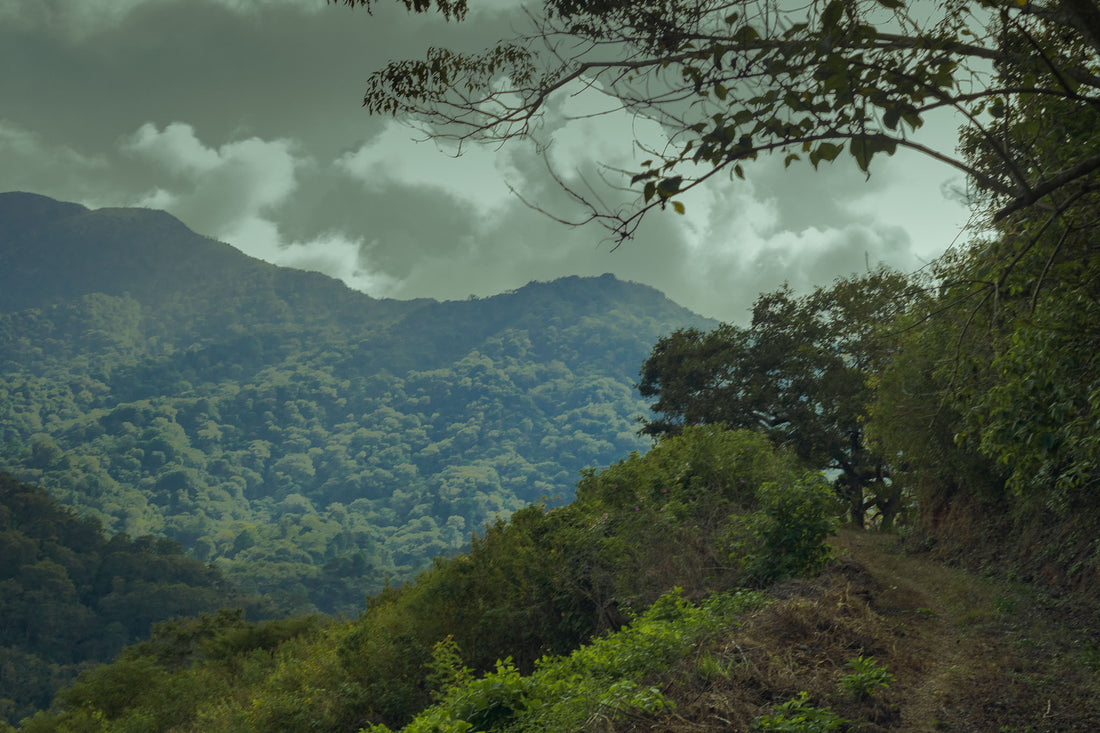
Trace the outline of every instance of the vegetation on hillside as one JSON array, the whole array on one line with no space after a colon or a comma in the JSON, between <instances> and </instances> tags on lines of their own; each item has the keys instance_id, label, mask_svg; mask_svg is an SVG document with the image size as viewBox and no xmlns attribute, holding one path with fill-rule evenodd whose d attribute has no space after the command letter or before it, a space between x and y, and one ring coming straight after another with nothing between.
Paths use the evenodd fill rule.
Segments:
<instances>
[{"instance_id":1,"label":"vegetation on hillside","mask_svg":"<svg viewBox=\"0 0 1100 733\"><path fill-rule=\"evenodd\" d=\"M489 673L482 692L535 671L550 696L577 682L571 666L590 676L591 694L557 711L531 711L533 728L554 719L575 720L610 704L601 687L611 679L625 709L662 710L661 696L630 685L681 657L680 643L718 630L729 618L759 604L759 597L736 589L819 568L825 560L824 541L834 528L832 495L826 483L757 434L705 427L687 430L643 455L634 455L602 471L589 471L577 486L577 500L564 507L531 506L486 529L468 553L438 561L412 583L376 595L358 620L341 622L309 617L251 625L231 612L160 625L150 640L127 649L115 664L87 672L60 694L54 707L22 725L26 731L105 730L281 731L307 729L355 731L369 725L399 727L408 724L434 700L446 699L475 676ZM464 714L488 726L488 715L504 726L515 712L480 710L474 705ZM564 659L581 644L634 623L634 629L600 641L568 662ZM493 698L484 703L494 710L503 703ZM515 704L526 695L517 687Z\"/></svg>"},{"instance_id":2,"label":"vegetation on hillside","mask_svg":"<svg viewBox=\"0 0 1100 733\"><path fill-rule=\"evenodd\" d=\"M454 554L487 522L541 499L567 501L580 469L611 462L646 444L634 432L633 418L645 410L632 385L634 369L655 337L699 319L648 288L606 277L539 283L493 298L452 303L377 301L320 275L285 270L251 260L224 245L198 236L164 213L129 210L92 211L25 194L0 195L0 283L6 311L0 313L0 468L45 489L81 514L98 517L109 531L167 536L202 561L215 562L241 589L269 597L282 614L312 610L355 615L388 578L406 579L440 555Z\"/></svg>"},{"instance_id":3,"label":"vegetation on hillside","mask_svg":"<svg viewBox=\"0 0 1100 733\"><path fill-rule=\"evenodd\" d=\"M684 545L682 554L658 564L671 588L642 604L635 589L620 597L612 584L591 583L589 591L558 598L591 573L577 573L550 594L552 576L523 572L534 564L549 573L603 559L618 564L624 550L641 552L677 523L660 520L680 514L685 534L694 523L749 496L739 480L702 510L692 499L715 478L752 478L754 467L796 479L781 467L798 465L750 434L690 428L663 457L676 469L685 456L712 462L701 474L668 473L638 456L591 477L586 496L592 513L534 507L501 524L471 555L441 561L410 586L390 590L355 623L313 617L249 624L232 612L161 625L150 640L128 649L114 665L87 672L46 711L20 725L22 731L283 731L287 730L372 731L664 730L911 731L956 730L1089 730L1100 717L1100 643L1094 607L952 568L902 551L890 535L841 530L822 569L813 553L802 556L811 577L772 584L768 590L740 590L707 577L701 586L677 587L677 581L696 582L699 555L723 550L722 531L711 546ZM554 602L586 619L596 618L575 602L597 589L629 610L611 630L562 651L537 652L537 634L515 635L549 618ZM600 538L593 553L570 557L579 548L554 541L575 536ZM624 471L663 478L623 492ZM745 583L744 564L730 555L726 583ZM674 495L661 507L629 503L654 495ZM636 524L634 506L662 517L654 523ZM722 459L731 447L741 456L736 462ZM715 458L732 473L713 470Z\"/></svg>"},{"instance_id":4,"label":"vegetation on hillside","mask_svg":"<svg viewBox=\"0 0 1100 733\"><path fill-rule=\"evenodd\" d=\"M192 616L242 604L254 605L231 590L217 569L185 555L178 542L146 535L135 539L123 534L107 536L96 519L79 517L40 489L20 483L9 475L0 473L0 664L0 718L14 722L49 704L57 688L72 681L80 671L112 660L124 647L148 636L153 624L175 616Z\"/></svg>"},{"instance_id":5,"label":"vegetation on hillside","mask_svg":"<svg viewBox=\"0 0 1100 733\"><path fill-rule=\"evenodd\" d=\"M888 529L904 509L900 493L890 480L888 461L868 445L866 431L868 407L875 393L871 381L895 355L896 344L881 333L922 294L900 274L884 269L863 276L844 279L799 298L787 287L757 298L749 328L726 325L705 333L695 329L681 330L659 340L641 369L640 393L656 399L641 432L658 436L677 433L684 425L706 423L760 430L778 445L788 446L810 466L835 473L837 495L846 503L848 520L861 527L868 518Z\"/></svg>"}]
</instances>

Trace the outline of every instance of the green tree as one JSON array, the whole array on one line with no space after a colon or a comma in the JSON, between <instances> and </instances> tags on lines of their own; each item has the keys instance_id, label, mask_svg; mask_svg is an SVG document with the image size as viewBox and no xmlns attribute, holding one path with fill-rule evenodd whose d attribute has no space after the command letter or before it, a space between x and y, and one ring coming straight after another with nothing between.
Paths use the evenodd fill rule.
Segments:
<instances>
[{"instance_id":1,"label":"green tree","mask_svg":"<svg viewBox=\"0 0 1100 733\"><path fill-rule=\"evenodd\" d=\"M760 296L754 307L751 325L746 329L726 324L706 334L694 329L681 330L657 342L649 359L643 364L638 389L643 396L657 398L651 409L660 416L645 422L641 432L657 436L677 432L688 424L709 423L762 431L778 444L789 447L810 466L840 472L835 485L852 522L862 527L868 509L875 508L885 526L891 525L900 508L900 499L890 480L888 462L868 447L864 433L867 411L874 394L869 379L890 359L894 351L891 340L877 330L892 320L914 296L904 277L884 269L863 277L837 281L832 288L819 288L809 295L797 298L788 287Z\"/></svg>"},{"instance_id":2,"label":"green tree","mask_svg":"<svg viewBox=\"0 0 1100 733\"><path fill-rule=\"evenodd\" d=\"M371 113L407 116L425 123L437 137L494 142L537 134L539 117L557 96L584 85L605 92L629 112L661 124L670 141L647 150L650 157L635 170L622 172L641 193L636 206L623 210L576 197L589 208L586 220L602 221L619 239L629 238L647 211L668 206L683 214L680 195L717 174L744 175L743 165L765 153L781 154L787 166L802 159L816 167L847 152L864 171L876 155L909 148L955 168L998 198L997 218L1037 204L1056 208L1058 194L1090 189L1100 174L1100 156L1095 145L1070 146L1056 165L1035 165L1029 149L1002 133L1020 105L1058 106L1068 113L1067 120L1095 120L1100 82L1095 68L1100 51L1100 10L1090 0L963 0L929 6L897 0L822 0L794 5L771 0L612 0L597 3L544 0L541 12L531 12L529 31L479 53L460 53L433 47L423 60L394 61L369 76L363 104ZM928 114L951 109L970 126L987 155L973 156L924 144L917 134ZM1061 145L1063 124L1033 130L1041 146ZM434 7L448 18L463 18L466 0L437 0ZM429 0L404 0L410 11L431 10ZM369 8L378 0L329 0Z\"/></svg>"},{"instance_id":3,"label":"green tree","mask_svg":"<svg viewBox=\"0 0 1100 733\"><path fill-rule=\"evenodd\" d=\"M871 430L880 449L904 462L904 479L919 497L927 530L958 545L972 542L975 523L986 537L1012 532L1010 547L984 549L1011 559L1020 575L1042 565L1085 578L1097 564L1093 540L1100 507L1096 500L1096 426L1100 421L1100 382L1097 378L1100 254L1096 233L1097 187L1085 173L1044 197L1039 207L1019 207L994 186L977 186L973 192L990 224L984 236L942 258L933 270L936 290L896 326L904 334L901 357L881 374ZM1000 123L997 140L990 140L975 127L964 133L964 154L1005 181L1020 173L997 151L1011 149L1024 176L1047 175L1062 168L1081 170L1079 161L1100 152L1100 120L1064 99L1009 95L993 111ZM1008 29L1004 43L1033 48L1051 41L1048 29ZM1094 46L1069 34L1060 40L1064 57L1093 58ZM995 75L1006 86L1032 83L1016 68L999 66Z\"/></svg>"}]
</instances>

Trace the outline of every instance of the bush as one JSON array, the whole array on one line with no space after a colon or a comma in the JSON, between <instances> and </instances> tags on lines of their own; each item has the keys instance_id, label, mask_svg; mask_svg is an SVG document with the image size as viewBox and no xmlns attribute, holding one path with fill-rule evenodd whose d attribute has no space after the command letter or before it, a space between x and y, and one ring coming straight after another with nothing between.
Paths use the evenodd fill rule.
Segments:
<instances>
[{"instance_id":1,"label":"bush","mask_svg":"<svg viewBox=\"0 0 1100 733\"><path fill-rule=\"evenodd\" d=\"M731 536L731 557L740 562L751 582L762 585L781 578L817 571L829 555L824 540L835 531L834 495L821 474L807 474L792 483L771 482L763 484L757 492L759 509L733 525Z\"/></svg>"},{"instance_id":2,"label":"bush","mask_svg":"<svg viewBox=\"0 0 1100 733\"><path fill-rule=\"evenodd\" d=\"M404 729L404 733L452 733L500 730L516 731L579 730L592 720L612 721L636 715L654 715L672 708L672 704L653 682L709 636L726 630L736 617L758 607L764 602L761 594L747 591L712 596L696 606L682 597L679 589L672 589L623 630L595 640L566 656L542 658L531 676L521 677L509 660L498 662L496 670L476 679L467 679L460 667L457 682L446 689L438 704L424 711ZM456 663L447 643L436 650L440 666L451 667ZM370 733L385 733L386 728L376 727Z\"/></svg>"}]
</instances>

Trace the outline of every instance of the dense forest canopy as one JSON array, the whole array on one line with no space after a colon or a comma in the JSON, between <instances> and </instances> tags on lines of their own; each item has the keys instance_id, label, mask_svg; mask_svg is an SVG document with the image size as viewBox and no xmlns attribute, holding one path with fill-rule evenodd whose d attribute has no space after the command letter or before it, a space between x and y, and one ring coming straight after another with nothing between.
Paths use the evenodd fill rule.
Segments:
<instances>
[{"instance_id":1,"label":"dense forest canopy","mask_svg":"<svg viewBox=\"0 0 1100 733\"><path fill-rule=\"evenodd\" d=\"M654 339L681 326L707 323L648 288L606 277L536 283L498 297L449 303L374 300L321 275L277 268L240 255L227 245L197 236L164 213L126 209L93 211L27 194L0 195L0 288L7 309L0 314L0 467L47 489L69 506L101 520L110 531L168 536L202 561L214 561L245 590L276 596L283 611L314 609L355 614L371 593L464 546L485 523L540 499L567 502L579 471L645 446L633 421L645 408L632 386L636 368Z\"/></svg>"},{"instance_id":2,"label":"dense forest canopy","mask_svg":"<svg viewBox=\"0 0 1100 733\"><path fill-rule=\"evenodd\" d=\"M185 555L179 543L149 535L133 538L124 534L106 535L96 519L78 517L41 489L23 484L0 472L0 631L0 718L14 722L48 705L58 687L73 680L79 671L110 661L127 645L148 637L153 624L175 616L192 616L230 606L249 606L253 614L264 611L231 590L217 569Z\"/></svg>"}]
</instances>

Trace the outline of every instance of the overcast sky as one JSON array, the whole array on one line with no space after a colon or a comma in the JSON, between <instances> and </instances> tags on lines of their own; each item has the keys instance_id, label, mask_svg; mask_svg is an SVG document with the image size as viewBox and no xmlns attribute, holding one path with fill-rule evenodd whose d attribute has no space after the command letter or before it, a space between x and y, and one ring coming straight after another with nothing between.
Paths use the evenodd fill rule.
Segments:
<instances>
[{"instance_id":1,"label":"overcast sky","mask_svg":"<svg viewBox=\"0 0 1100 733\"><path fill-rule=\"evenodd\" d=\"M569 215L568 202L548 176L544 160L528 145L468 150L461 158L388 119L370 117L360 107L366 76L392 58L420 57L430 45L477 49L509 35L522 20L508 12L509 0L471 0L471 14L461 25L407 13L396 3L370 14L317 0L0 0L0 191L25 190L91 206L143 206L168 210L195 230L270 262L322 271L374 296L454 299L495 294L539 279L608 273L654 286L699 314L742 323L756 295L788 281L800 291L882 262L904 270L915 270L949 246L966 223L967 211L941 192L962 182L954 172L931 161L901 156L875 168L869 182L852 164L783 170L779 159L748 168L749 181L724 181L686 198L688 214L661 213L645 221L636 238L615 249L599 226L568 228L525 206L508 188L557 213ZM636 122L621 116L573 121L551 120L550 160L561 175L576 182L594 160L630 164ZM949 148L953 126L947 121L927 131ZM580 98L569 103L598 105L600 100Z\"/></svg>"}]
</instances>

